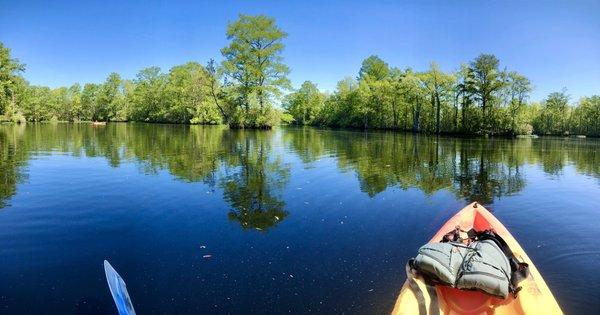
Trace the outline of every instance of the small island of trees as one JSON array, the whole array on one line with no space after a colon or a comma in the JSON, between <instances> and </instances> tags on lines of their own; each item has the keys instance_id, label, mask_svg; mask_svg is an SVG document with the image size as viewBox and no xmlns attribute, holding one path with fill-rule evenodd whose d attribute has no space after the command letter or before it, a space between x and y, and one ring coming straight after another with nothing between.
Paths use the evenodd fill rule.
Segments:
<instances>
[{"instance_id":1,"label":"small island of trees","mask_svg":"<svg viewBox=\"0 0 600 315\"><path fill-rule=\"evenodd\" d=\"M233 128L270 128L281 123L320 126L371 129L387 129L438 134L501 135L511 136L532 134L549 135L579 134L600 137L600 96L583 97L573 104L565 90L552 93L540 102L530 102L529 97L533 87L529 79L516 71L506 70L494 55L482 54L469 62L458 66L456 71L444 73L434 61L426 71L393 67L377 56L370 56L363 61L357 77L343 78L332 93L321 92L313 82L305 81L298 90L292 90L288 75L290 71L283 61L284 40L287 34L277 26L273 18L262 15L240 15L239 19L229 24L226 33L229 44L221 49L222 63L210 60L204 65L194 61L172 67L166 74L158 66L141 69L134 79L123 79L118 73L111 73L103 83L87 83L52 89L48 87L31 85L22 76L26 66L11 56L9 48L0 43L0 121L26 122L55 121L124 121L191 124L226 124Z\"/></svg>"}]
</instances>

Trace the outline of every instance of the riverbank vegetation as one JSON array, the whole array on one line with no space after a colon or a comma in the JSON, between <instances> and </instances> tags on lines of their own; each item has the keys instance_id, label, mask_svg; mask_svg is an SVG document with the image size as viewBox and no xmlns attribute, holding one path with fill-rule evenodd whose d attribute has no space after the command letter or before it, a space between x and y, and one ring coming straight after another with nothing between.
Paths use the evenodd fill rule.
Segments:
<instances>
[{"instance_id":1,"label":"riverbank vegetation","mask_svg":"<svg viewBox=\"0 0 600 315\"><path fill-rule=\"evenodd\" d=\"M316 84L306 80L298 90L292 90L287 76L290 70L283 61L284 38L288 35L277 26L274 19L261 15L254 16L240 15L239 19L229 24L226 33L229 44L221 49L222 63L211 60L205 65L194 61L172 67L166 73L156 66L143 69L132 79L125 79L113 72L101 83L74 84L69 87L52 88L31 85L22 77L26 66L10 55L10 50L0 43L0 120L19 121L130 121L197 124L227 124L233 128L269 128L282 122L304 125L374 129L390 129L416 132L485 135L564 135L577 134L600 137L600 95L571 100L565 90L552 93L539 103L528 99L534 86L527 77L515 71L507 70L493 54L483 54L449 72L445 72L434 62L424 71L391 66L379 57L371 56L364 60L357 76L342 79L333 92L327 93L319 90Z\"/></svg>"},{"instance_id":2,"label":"riverbank vegetation","mask_svg":"<svg viewBox=\"0 0 600 315\"><path fill-rule=\"evenodd\" d=\"M140 70L134 79L123 79L118 73L110 73L103 83L74 84L69 87L52 88L30 85L22 76L26 66L10 55L10 50L0 42L0 114L3 120L19 121L127 121L204 124L216 124L225 123L234 128L269 128L279 123L282 112L274 106L275 102L290 85L287 75L289 71L281 55L284 48L282 40L288 35L276 26L274 19L262 15L254 16L241 15L238 20L228 25L226 34L229 44L221 50L223 60L220 65L211 59L205 66L195 61L175 66L165 73L158 67L150 67Z\"/></svg>"},{"instance_id":3,"label":"riverbank vegetation","mask_svg":"<svg viewBox=\"0 0 600 315\"><path fill-rule=\"evenodd\" d=\"M330 94L320 92L314 83L307 81L296 91L287 95L283 103L284 108L292 115L294 124L305 125L403 130L413 132L512 136L533 134L548 135L582 134L592 136L600 136L600 96L585 97L572 105L566 90L552 93L541 102L528 102L533 86L529 79L515 71L502 70L499 60L494 55L482 54L469 63L461 65L456 72L443 72L435 62L425 71L419 72L409 68L403 69L392 67L377 56L371 56L364 60L356 78L348 77L339 82L335 91Z\"/></svg>"}]
</instances>

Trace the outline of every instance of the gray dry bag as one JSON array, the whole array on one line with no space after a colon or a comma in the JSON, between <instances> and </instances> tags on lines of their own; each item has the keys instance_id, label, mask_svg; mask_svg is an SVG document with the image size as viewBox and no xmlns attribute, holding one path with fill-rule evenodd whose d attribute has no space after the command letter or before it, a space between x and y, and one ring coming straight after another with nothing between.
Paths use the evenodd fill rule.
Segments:
<instances>
[{"instance_id":1,"label":"gray dry bag","mask_svg":"<svg viewBox=\"0 0 600 315\"><path fill-rule=\"evenodd\" d=\"M491 240L485 240L473 243L473 250L469 251L460 268L455 286L460 289L471 289L483 291L489 294L503 298L507 298L509 291L511 267L508 259L495 242Z\"/></svg>"},{"instance_id":2,"label":"gray dry bag","mask_svg":"<svg viewBox=\"0 0 600 315\"><path fill-rule=\"evenodd\" d=\"M428 243L419 249L418 254L414 260L414 266L418 269L420 273L424 274L438 282L448 285L454 285L462 263L463 263L467 249L462 247L457 246L453 243Z\"/></svg>"},{"instance_id":3,"label":"gray dry bag","mask_svg":"<svg viewBox=\"0 0 600 315\"><path fill-rule=\"evenodd\" d=\"M511 268L508 258L493 240L483 240L474 242L467 246L460 243L451 242L439 243L428 243L420 248L418 254L412 262L412 266L429 281L438 284L446 285L462 289L482 291L501 298L506 298L509 292Z\"/></svg>"}]
</instances>

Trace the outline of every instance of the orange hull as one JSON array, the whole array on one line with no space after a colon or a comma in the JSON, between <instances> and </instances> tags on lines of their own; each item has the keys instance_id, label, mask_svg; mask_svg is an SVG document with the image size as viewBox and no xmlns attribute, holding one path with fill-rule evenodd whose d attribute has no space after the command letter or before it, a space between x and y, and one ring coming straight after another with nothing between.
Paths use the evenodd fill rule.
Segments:
<instances>
[{"instance_id":1,"label":"orange hull","mask_svg":"<svg viewBox=\"0 0 600 315\"><path fill-rule=\"evenodd\" d=\"M439 314L494 314L498 315L509 314L562 314L560 307L534 264L507 229L484 207L475 203L471 203L446 222L429 242L439 242L446 233L453 230L458 224L465 231L473 228L478 231L492 229L505 240L518 259L529 264L530 275L519 284L522 288L515 299L511 296L504 300L493 297L477 291L465 291L443 286L436 286ZM418 302L413 292L405 282L391 314L419 314ZM425 300L428 310L431 302L425 283L419 278L414 278L425 296Z\"/></svg>"}]
</instances>

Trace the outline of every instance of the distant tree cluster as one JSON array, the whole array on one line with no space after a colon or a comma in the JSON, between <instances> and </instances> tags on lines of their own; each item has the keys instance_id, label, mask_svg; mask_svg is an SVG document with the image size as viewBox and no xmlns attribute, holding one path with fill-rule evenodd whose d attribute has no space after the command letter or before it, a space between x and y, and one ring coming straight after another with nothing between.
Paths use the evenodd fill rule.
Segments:
<instances>
[{"instance_id":1,"label":"distant tree cluster","mask_svg":"<svg viewBox=\"0 0 600 315\"><path fill-rule=\"evenodd\" d=\"M21 76L26 67L10 55L9 49L0 43L0 120L26 121L129 121L198 124L227 124L233 128L270 128L282 121L302 125L401 130L414 132L489 135L510 135L531 134L556 135L579 134L600 137L600 96L585 97L571 105L566 91L552 93L540 103L528 102L533 86L529 79L519 73L501 68L499 60L493 55L483 54L453 72L443 72L435 62L424 72L393 67L375 55L364 60L357 77L340 80L334 93L324 94L310 81L304 82L300 88L284 96L291 87L288 79L289 69L282 61L283 39L288 35L276 25L274 19L263 15L240 15L239 19L229 24L226 33L229 44L221 50L223 60L220 65L211 59L205 66L194 61L174 67L166 73L156 66L141 70L133 80L125 80L113 72L103 83L79 85L54 89L41 86L32 86ZM275 105L280 101L285 112Z\"/></svg>"},{"instance_id":2,"label":"distant tree cluster","mask_svg":"<svg viewBox=\"0 0 600 315\"><path fill-rule=\"evenodd\" d=\"M413 132L491 135L516 135L529 134L556 135L581 134L600 137L600 96L584 97L575 106L571 106L566 91L552 93L540 103L529 103L528 99L533 87L529 79L514 71L501 70L499 61L494 55L482 54L468 64L463 64L457 72L445 73L433 62L427 71L417 72L409 68L404 70L392 67L377 56L371 56L363 61L357 78L346 78L339 82L335 91L331 94L321 93L313 82L307 81L296 91L286 96L283 104L294 124L342 127L404 130Z\"/></svg>"},{"instance_id":3,"label":"distant tree cluster","mask_svg":"<svg viewBox=\"0 0 600 315\"><path fill-rule=\"evenodd\" d=\"M230 43L221 50L224 61L218 66L212 59L205 67L195 61L173 67L166 74L157 67L142 69L133 80L123 80L118 73L111 73L104 82L99 84L88 83L83 86L76 84L55 89L41 86L32 86L20 76L26 67L10 56L10 50L0 42L0 114L3 120L26 121L131 121L173 123L214 124L226 123L235 128L269 128L279 123L282 112L272 105L282 94L282 90L291 88L287 75L290 71L282 61L281 54L284 48L282 41L287 35L276 26L274 19L262 15L254 16L241 15L237 21L229 24L226 33Z\"/></svg>"}]
</instances>

